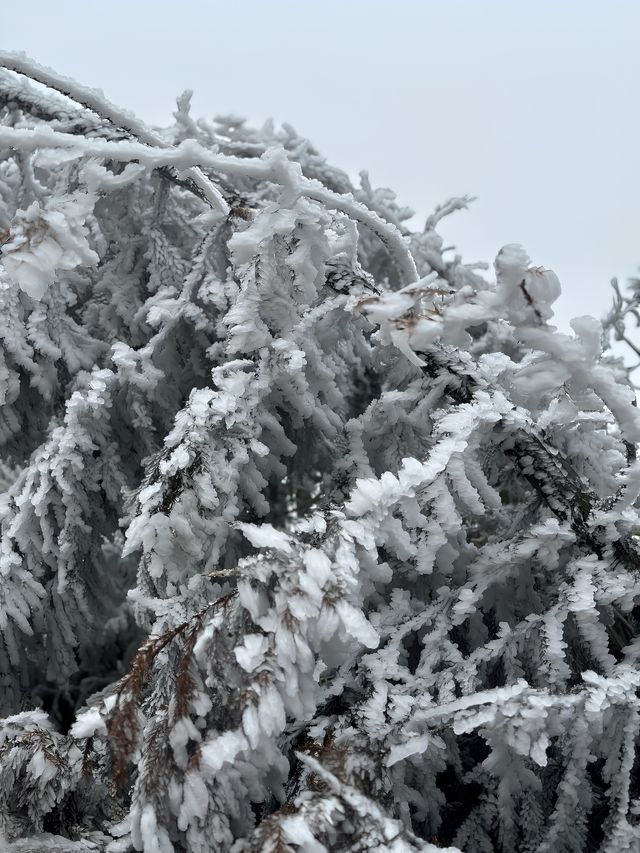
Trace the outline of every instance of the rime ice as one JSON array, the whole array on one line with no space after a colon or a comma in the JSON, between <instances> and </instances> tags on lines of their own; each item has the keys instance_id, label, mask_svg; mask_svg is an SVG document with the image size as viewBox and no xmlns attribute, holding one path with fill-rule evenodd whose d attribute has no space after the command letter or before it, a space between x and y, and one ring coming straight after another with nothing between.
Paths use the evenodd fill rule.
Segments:
<instances>
[{"instance_id":1,"label":"rime ice","mask_svg":"<svg viewBox=\"0 0 640 853\"><path fill-rule=\"evenodd\" d=\"M93 91L15 54L0 55L0 193L0 481L0 844L3 849L164 853L531 851L636 850L640 847L638 766L640 659L638 510L640 417L625 373L603 353L602 326L593 318L577 317L568 336L551 325L559 281L515 244L498 249L493 282L443 249L437 222L468 202L452 198L413 233L392 193L372 188L365 173L357 188L289 127L254 130L233 116L195 122L182 95L173 127L155 132ZM626 306L620 300L609 322L619 333Z\"/></svg>"}]
</instances>

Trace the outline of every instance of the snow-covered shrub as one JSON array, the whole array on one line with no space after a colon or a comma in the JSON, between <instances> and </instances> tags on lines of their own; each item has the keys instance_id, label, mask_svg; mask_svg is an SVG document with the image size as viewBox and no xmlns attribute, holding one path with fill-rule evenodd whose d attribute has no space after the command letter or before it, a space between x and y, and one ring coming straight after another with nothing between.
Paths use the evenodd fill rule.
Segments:
<instances>
[{"instance_id":1,"label":"snow-covered shrub","mask_svg":"<svg viewBox=\"0 0 640 853\"><path fill-rule=\"evenodd\" d=\"M591 317L577 318L570 336L550 326L559 280L512 244L498 252L493 282L443 249L436 225L467 201L458 198L437 209L420 232L407 228L411 213L363 177L357 188L289 127L252 130L233 117L193 121L187 95L179 99L173 128L154 132L100 95L16 55L0 54L0 340L1 543L0 588L0 825L8 849L107 849L113 853L348 851L618 851L639 849L640 550L638 513L640 416L624 373L602 358L603 330Z\"/></svg>"}]
</instances>

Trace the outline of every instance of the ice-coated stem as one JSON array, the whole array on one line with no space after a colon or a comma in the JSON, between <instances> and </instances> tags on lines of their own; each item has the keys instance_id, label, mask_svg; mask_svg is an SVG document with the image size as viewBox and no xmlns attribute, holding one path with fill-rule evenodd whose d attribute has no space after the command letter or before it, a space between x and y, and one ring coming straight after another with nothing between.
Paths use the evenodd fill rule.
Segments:
<instances>
[{"instance_id":1,"label":"ice-coated stem","mask_svg":"<svg viewBox=\"0 0 640 853\"><path fill-rule=\"evenodd\" d=\"M52 69L40 65L26 56L25 53L0 51L0 66L30 78L60 93L101 117L116 127L128 131L141 142L154 147L166 147L167 143L149 128L131 112L120 108L109 101L101 91L84 86L71 79L59 74ZM198 167L194 166L187 169L187 175L200 190L211 207L224 215L229 214L229 207L220 192Z\"/></svg>"}]
</instances>

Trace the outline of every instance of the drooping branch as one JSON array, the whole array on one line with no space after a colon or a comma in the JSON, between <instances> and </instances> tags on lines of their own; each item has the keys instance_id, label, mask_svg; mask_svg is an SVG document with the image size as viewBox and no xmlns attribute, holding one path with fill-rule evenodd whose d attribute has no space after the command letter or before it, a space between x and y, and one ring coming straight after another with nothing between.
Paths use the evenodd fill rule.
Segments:
<instances>
[{"instance_id":1,"label":"drooping branch","mask_svg":"<svg viewBox=\"0 0 640 853\"><path fill-rule=\"evenodd\" d=\"M192 177L190 170L197 165L230 177L243 177L272 182L286 187L294 196L303 196L317 201L329 209L344 213L372 230L385 245L397 266L404 284L412 284L418 277L413 257L399 230L391 223L387 222L349 194L339 194L326 189L320 182L303 176L299 166L288 159L286 152L281 148L270 149L260 159L235 157L212 152L193 140L187 140L172 148L159 148L132 141L115 142L80 138L42 127L34 130L0 128L0 146L27 152L32 152L40 148L65 150L77 153L78 157L98 157L123 162L136 161L151 169L172 167Z\"/></svg>"}]
</instances>

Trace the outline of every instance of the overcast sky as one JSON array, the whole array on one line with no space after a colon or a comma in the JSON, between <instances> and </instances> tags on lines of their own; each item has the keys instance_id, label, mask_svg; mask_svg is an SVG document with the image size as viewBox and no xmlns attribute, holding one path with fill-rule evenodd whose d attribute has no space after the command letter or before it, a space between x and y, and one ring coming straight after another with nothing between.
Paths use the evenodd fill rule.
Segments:
<instances>
[{"instance_id":1,"label":"overcast sky","mask_svg":"<svg viewBox=\"0 0 640 853\"><path fill-rule=\"evenodd\" d=\"M587 0L440 0L321 0L231 0L227 3L199 0L110 0L104 3L75 0L30 0L2 15L1 48L25 51L38 61L105 91L108 97L154 124L169 124L176 94L194 88L194 113L209 116L232 111L260 123L268 117L293 124L335 164L354 174L368 168L373 184L389 186L422 217L450 195L477 195L471 210L455 214L441 230L468 260L492 260L503 243L522 242L535 262L555 269L565 288L557 321L564 327L570 317L588 312L600 317L609 306L609 278L634 275L640 264L640 127L638 95L640 80L640 3L620 0L598 3Z\"/></svg>"}]
</instances>

